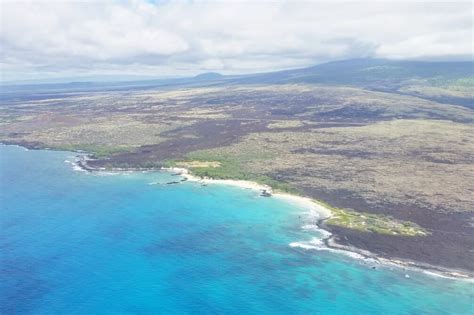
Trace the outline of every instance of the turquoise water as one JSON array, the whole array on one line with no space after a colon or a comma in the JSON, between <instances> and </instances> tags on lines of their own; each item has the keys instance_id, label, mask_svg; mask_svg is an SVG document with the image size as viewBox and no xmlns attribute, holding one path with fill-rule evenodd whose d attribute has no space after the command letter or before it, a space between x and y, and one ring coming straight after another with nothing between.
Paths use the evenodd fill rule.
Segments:
<instances>
[{"instance_id":1,"label":"turquoise water","mask_svg":"<svg viewBox=\"0 0 474 315\"><path fill-rule=\"evenodd\" d=\"M165 173L91 174L74 170L65 160L73 160L73 154L67 152L29 151L13 146L0 146L1 170L0 202L1 210L0 250L1 256L0 313L69 314L235 314L473 314L473 283L431 276L418 272L378 266L376 270L360 261L337 253L291 247L290 243L311 240L317 233L300 228L309 223L305 210L272 198L259 197L257 192L224 185L201 186L197 183L185 183L177 185L159 185L177 178Z\"/></svg>"}]
</instances>

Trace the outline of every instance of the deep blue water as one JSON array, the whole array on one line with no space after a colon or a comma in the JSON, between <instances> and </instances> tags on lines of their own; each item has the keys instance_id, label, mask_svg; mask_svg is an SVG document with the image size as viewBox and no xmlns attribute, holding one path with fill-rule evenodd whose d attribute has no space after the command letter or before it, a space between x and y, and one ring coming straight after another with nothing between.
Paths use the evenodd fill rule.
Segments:
<instances>
[{"instance_id":1,"label":"deep blue water","mask_svg":"<svg viewBox=\"0 0 474 315\"><path fill-rule=\"evenodd\" d=\"M91 174L74 170L65 160L74 158L72 152L30 151L14 146L0 146L1 170L0 203L1 208L0 253L1 282L0 287L0 313L71 314L192 314L473 314L473 283L431 276L418 272L378 266L376 270L360 261L337 253L290 247L289 243L312 240L316 233L302 229L308 219L304 210L276 199L259 197L257 192L223 185L200 186L197 182L175 185L149 185L153 182L163 183L177 178L166 173Z\"/></svg>"}]
</instances>

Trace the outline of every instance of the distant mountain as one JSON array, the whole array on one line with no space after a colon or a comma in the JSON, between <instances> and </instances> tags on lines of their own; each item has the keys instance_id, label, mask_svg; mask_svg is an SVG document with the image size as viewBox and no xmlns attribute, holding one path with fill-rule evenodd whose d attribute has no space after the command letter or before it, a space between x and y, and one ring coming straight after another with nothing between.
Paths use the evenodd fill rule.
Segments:
<instances>
[{"instance_id":1,"label":"distant mountain","mask_svg":"<svg viewBox=\"0 0 474 315\"><path fill-rule=\"evenodd\" d=\"M241 79L240 82L251 83L263 83L267 84L274 83L304 83L337 84L357 85L358 86L395 84L406 80L421 79L433 79L438 78L446 80L473 76L474 62L469 61L461 62L432 62L378 59L354 59L349 60L330 62L306 68L259 74L247 76Z\"/></svg>"},{"instance_id":2,"label":"distant mountain","mask_svg":"<svg viewBox=\"0 0 474 315\"><path fill-rule=\"evenodd\" d=\"M0 93L0 99L21 99L23 93L40 94L55 92L75 92L125 90L155 88L163 88L211 86L250 84L304 84L341 85L361 87L367 89L413 95L442 102L461 105L473 108L472 93L474 89L474 62L470 61L437 62L375 59L354 59L350 60L336 61L305 68L255 74L229 76L214 72L200 74L194 77L182 78L133 81L111 82L78 82L47 84L38 84L1 86Z\"/></svg>"},{"instance_id":3,"label":"distant mountain","mask_svg":"<svg viewBox=\"0 0 474 315\"><path fill-rule=\"evenodd\" d=\"M251 75L241 77L227 82L234 84L286 84L290 83L299 84L342 85L360 87L366 89L410 95L443 103L459 105L474 109L473 97L474 91L474 62L470 61L444 62L434 62L378 59L355 59L331 62L306 68Z\"/></svg>"},{"instance_id":4,"label":"distant mountain","mask_svg":"<svg viewBox=\"0 0 474 315\"><path fill-rule=\"evenodd\" d=\"M193 77L145 80L132 80L108 82L90 81L84 82L80 81L50 84L28 84L22 86L27 87L64 88L94 86L99 87L116 87L125 86L129 87L146 86L154 86L183 85L208 82L209 81L218 81L222 84L276 84L295 83L318 84L347 85L390 88L404 84L408 81L421 80L428 80L433 83L441 84L445 81L470 78L474 78L474 61L436 62L376 59L353 59L347 60L330 62L310 67L304 68L264 73L229 76L214 72L203 73ZM2 85L7 89L17 85Z\"/></svg>"},{"instance_id":5,"label":"distant mountain","mask_svg":"<svg viewBox=\"0 0 474 315\"><path fill-rule=\"evenodd\" d=\"M193 78L196 80L219 80L224 78L224 76L222 74L214 72L210 72L206 73L203 73L198 75Z\"/></svg>"}]
</instances>

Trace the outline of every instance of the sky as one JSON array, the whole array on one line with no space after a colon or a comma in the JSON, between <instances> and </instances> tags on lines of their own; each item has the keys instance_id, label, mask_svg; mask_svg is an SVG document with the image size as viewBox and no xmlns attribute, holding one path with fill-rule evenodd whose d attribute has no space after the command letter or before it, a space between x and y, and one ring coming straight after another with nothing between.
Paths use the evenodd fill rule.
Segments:
<instances>
[{"instance_id":1,"label":"sky","mask_svg":"<svg viewBox=\"0 0 474 315\"><path fill-rule=\"evenodd\" d=\"M473 48L473 4L469 1L454 2L386 1L246 1L64 1L0 1L1 20L0 39L0 53L1 81L8 81L101 76L118 77L133 76L167 77L190 76L206 72L217 72L225 74L253 73L309 66L328 61L365 57L400 59L439 60L472 60Z\"/></svg>"}]
</instances>

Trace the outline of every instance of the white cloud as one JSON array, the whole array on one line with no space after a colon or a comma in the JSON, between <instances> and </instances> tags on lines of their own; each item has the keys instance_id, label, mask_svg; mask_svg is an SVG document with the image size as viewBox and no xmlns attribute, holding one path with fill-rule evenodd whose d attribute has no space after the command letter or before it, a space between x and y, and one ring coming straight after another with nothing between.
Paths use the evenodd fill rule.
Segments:
<instances>
[{"instance_id":1,"label":"white cloud","mask_svg":"<svg viewBox=\"0 0 474 315\"><path fill-rule=\"evenodd\" d=\"M472 56L472 4L468 2L388 2L382 1L360 2L321 1L305 2L243 2L159 1L155 4L138 1L65 2L30 1L22 2L1 1L1 60L3 80L49 76L69 76L77 74L97 74L130 73L152 75L187 75L207 71L219 71L225 73L254 72L310 65L329 60L372 56L386 58L436 58L450 59Z\"/></svg>"}]
</instances>

